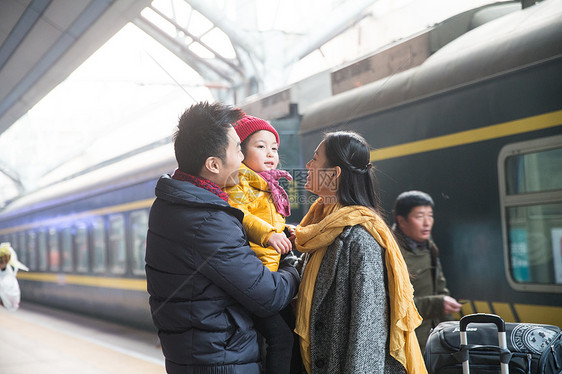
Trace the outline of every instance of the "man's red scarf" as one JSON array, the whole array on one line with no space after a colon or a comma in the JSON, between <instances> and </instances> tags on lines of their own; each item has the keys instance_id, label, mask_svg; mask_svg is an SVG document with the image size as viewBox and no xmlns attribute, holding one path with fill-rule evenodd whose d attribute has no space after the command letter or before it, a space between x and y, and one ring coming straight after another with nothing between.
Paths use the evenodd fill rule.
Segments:
<instances>
[{"instance_id":1,"label":"man's red scarf","mask_svg":"<svg viewBox=\"0 0 562 374\"><path fill-rule=\"evenodd\" d=\"M178 169L176 169L172 175L172 179L182 181L186 181L191 183L198 187L202 188L213 193L226 202L228 202L228 194L221 189L217 184L207 179L189 174L185 173Z\"/></svg>"}]
</instances>

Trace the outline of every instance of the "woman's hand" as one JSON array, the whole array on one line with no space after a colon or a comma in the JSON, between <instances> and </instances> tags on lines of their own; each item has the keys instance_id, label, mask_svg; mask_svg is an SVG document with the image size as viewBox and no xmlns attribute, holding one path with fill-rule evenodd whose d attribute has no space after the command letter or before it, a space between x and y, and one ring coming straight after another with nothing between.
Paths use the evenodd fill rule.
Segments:
<instances>
[{"instance_id":1,"label":"woman's hand","mask_svg":"<svg viewBox=\"0 0 562 374\"><path fill-rule=\"evenodd\" d=\"M295 243L296 235L296 226L292 225L286 225L286 230L288 233L288 234L286 233L286 234L292 245L292 249L295 249L296 247Z\"/></svg>"},{"instance_id":2,"label":"woman's hand","mask_svg":"<svg viewBox=\"0 0 562 374\"><path fill-rule=\"evenodd\" d=\"M285 254L291 251L292 247L292 242L288 239L284 233L273 233L270 237L267 244L275 249L275 251L281 254Z\"/></svg>"}]
</instances>

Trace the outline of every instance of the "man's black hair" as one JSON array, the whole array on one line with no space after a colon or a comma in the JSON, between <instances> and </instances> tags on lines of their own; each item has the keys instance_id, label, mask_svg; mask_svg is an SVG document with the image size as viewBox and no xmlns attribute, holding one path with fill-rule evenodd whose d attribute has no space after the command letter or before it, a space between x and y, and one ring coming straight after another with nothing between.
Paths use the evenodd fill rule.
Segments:
<instances>
[{"instance_id":1,"label":"man's black hair","mask_svg":"<svg viewBox=\"0 0 562 374\"><path fill-rule=\"evenodd\" d=\"M201 102L193 105L184 112L179 119L178 128L173 137L175 153L178 164L178 168L182 171L189 174L198 176L204 164L208 157L218 157L225 162L226 150L229 142L228 135L228 130L231 125L243 117L244 113L239 109L219 103Z\"/></svg>"},{"instance_id":2,"label":"man's black hair","mask_svg":"<svg viewBox=\"0 0 562 374\"><path fill-rule=\"evenodd\" d=\"M396 199L393 210L395 221L397 216L401 216L407 218L409 214L415 207L422 206L431 206L431 208L434 208L434 204L433 200L430 195L421 191L413 190L401 193Z\"/></svg>"}]
</instances>

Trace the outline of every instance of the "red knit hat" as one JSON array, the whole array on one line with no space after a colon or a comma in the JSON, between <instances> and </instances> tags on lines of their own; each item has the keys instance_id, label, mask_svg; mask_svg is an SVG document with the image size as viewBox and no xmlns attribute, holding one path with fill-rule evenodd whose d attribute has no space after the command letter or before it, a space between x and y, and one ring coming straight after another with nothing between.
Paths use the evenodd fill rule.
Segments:
<instances>
[{"instance_id":1,"label":"red knit hat","mask_svg":"<svg viewBox=\"0 0 562 374\"><path fill-rule=\"evenodd\" d=\"M253 116L245 115L243 118L236 122L233 126L240 139L242 143L244 140L255 132L262 130L266 130L271 132L275 135L278 146L280 142L279 137L277 132L273 126L264 120Z\"/></svg>"}]
</instances>

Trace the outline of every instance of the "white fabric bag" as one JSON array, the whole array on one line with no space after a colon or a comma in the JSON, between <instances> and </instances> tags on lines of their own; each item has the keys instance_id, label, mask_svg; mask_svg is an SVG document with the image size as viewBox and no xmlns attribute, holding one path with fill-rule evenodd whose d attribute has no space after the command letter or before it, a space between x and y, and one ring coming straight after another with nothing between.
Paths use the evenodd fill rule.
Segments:
<instances>
[{"instance_id":1,"label":"white fabric bag","mask_svg":"<svg viewBox=\"0 0 562 374\"><path fill-rule=\"evenodd\" d=\"M11 265L8 265L4 271L0 271L0 298L4 307L10 311L15 311L19 308L21 295L19 285L16 276L17 273Z\"/></svg>"}]
</instances>

